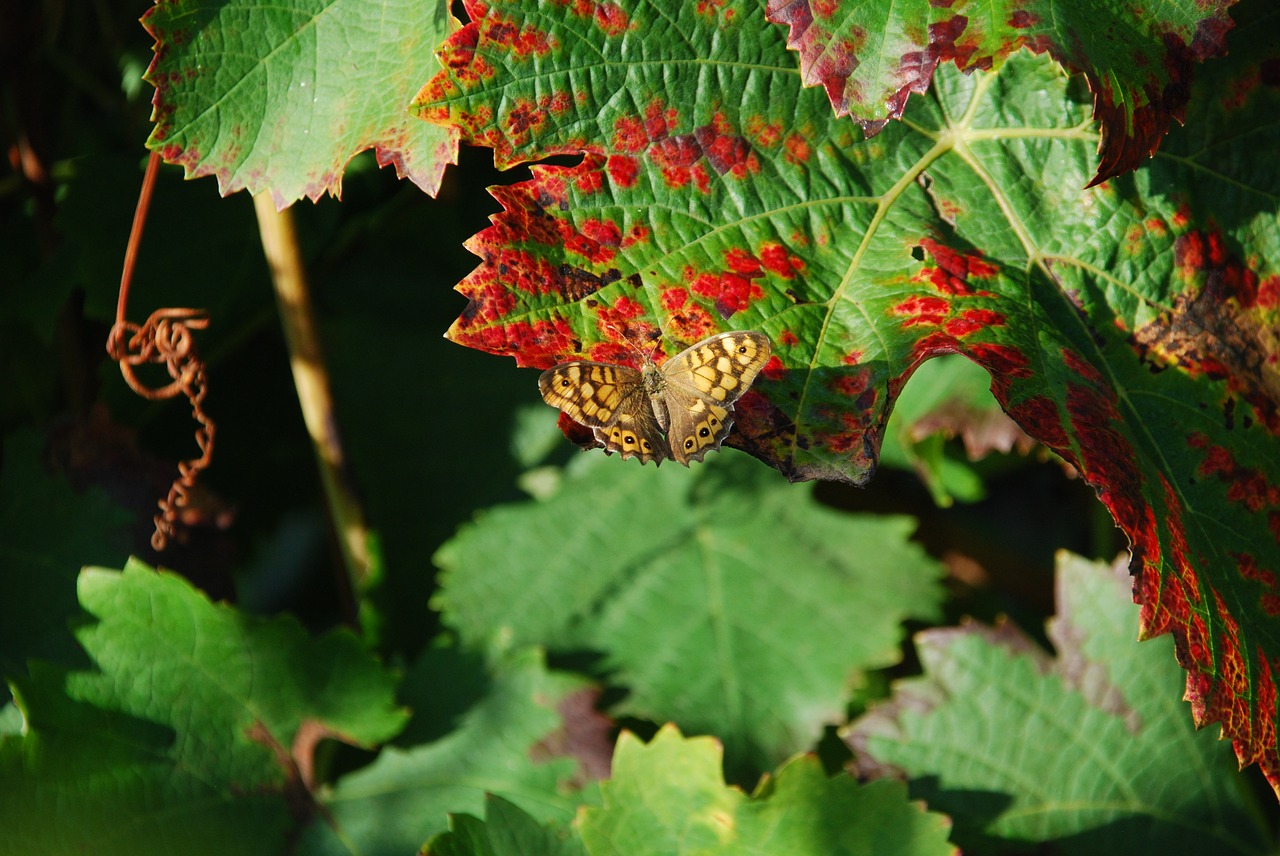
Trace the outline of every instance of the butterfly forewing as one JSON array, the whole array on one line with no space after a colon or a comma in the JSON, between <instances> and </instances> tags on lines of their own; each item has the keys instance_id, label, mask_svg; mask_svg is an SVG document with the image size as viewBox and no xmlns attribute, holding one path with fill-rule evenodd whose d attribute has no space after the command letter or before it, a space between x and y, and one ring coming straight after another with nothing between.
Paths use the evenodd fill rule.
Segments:
<instances>
[{"instance_id":1,"label":"butterfly forewing","mask_svg":"<svg viewBox=\"0 0 1280 856\"><path fill-rule=\"evenodd\" d=\"M739 331L715 335L694 345L673 357L662 366L662 372L668 383L686 386L696 396L727 405L731 404L745 393L771 356L771 345L767 337L759 333L747 331Z\"/></svg>"},{"instance_id":2,"label":"butterfly forewing","mask_svg":"<svg viewBox=\"0 0 1280 856\"><path fill-rule=\"evenodd\" d=\"M686 466L691 459L701 461L708 450L717 449L733 427L732 406L746 391L772 355L768 338L758 333L741 331L716 335L696 344L667 361L661 368L665 381L664 400L669 413L667 436L672 456Z\"/></svg>"}]
</instances>

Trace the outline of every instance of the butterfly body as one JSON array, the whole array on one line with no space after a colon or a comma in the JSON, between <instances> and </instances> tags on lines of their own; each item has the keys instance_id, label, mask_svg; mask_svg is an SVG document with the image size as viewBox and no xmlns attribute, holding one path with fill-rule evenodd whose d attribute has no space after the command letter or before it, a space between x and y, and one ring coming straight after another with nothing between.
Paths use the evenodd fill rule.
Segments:
<instances>
[{"instance_id":1,"label":"butterfly body","mask_svg":"<svg viewBox=\"0 0 1280 856\"><path fill-rule=\"evenodd\" d=\"M609 454L617 451L623 458L637 457L644 463L672 458L687 466L690 460L702 460L707 450L718 448L733 426L733 404L746 392L771 355L770 341L760 333L741 331L718 334L695 344L660 365L647 356L640 369L606 363L582 361L558 365L541 374L539 384L544 400L577 422L592 429L596 441Z\"/></svg>"}]
</instances>

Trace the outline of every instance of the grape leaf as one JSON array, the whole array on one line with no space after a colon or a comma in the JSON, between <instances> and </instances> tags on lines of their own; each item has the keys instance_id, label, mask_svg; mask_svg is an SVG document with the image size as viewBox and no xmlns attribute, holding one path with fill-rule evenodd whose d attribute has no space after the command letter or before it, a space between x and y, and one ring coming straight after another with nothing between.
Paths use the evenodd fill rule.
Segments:
<instances>
[{"instance_id":1,"label":"grape leaf","mask_svg":"<svg viewBox=\"0 0 1280 856\"><path fill-rule=\"evenodd\" d=\"M495 508L440 549L435 560L444 571L435 604L467 645L495 650L534 642L560 652L601 651L612 681L630 690L618 711L717 735L725 741L735 768L747 762L764 769L818 738L823 722L839 721L855 671L896 663L904 619L937 617L940 568L907 539L914 525L906 518L859 516L832 512L813 501L811 488L790 485L743 456L722 455L691 472L669 466L656 474L630 467L621 470L595 455L548 500Z\"/></svg>"},{"instance_id":2,"label":"grape leaf","mask_svg":"<svg viewBox=\"0 0 1280 856\"><path fill-rule=\"evenodd\" d=\"M33 662L30 678L14 681L15 699L27 720L24 734L0 738L0 825L13 852L280 853L296 815L315 811L308 791L313 749L322 737L369 746L395 735L406 718L392 703L393 681L348 632L310 639L294 619L258 620L212 604L180 578L131 561L121 573L90 568L79 577L79 603L93 618L75 633L96 667L93 671L69 671Z\"/></svg>"},{"instance_id":3,"label":"grape leaf","mask_svg":"<svg viewBox=\"0 0 1280 856\"><path fill-rule=\"evenodd\" d=\"M142 21L156 41L154 59L144 78L157 89L152 103L155 126L147 145L167 161L181 164L189 178L215 174L223 196L245 188L252 194L269 191L279 209L304 196L314 201L326 192L338 197L345 164L358 152L374 148L379 165L393 164L400 177L410 179L430 196L437 192L445 164L456 162L456 134L416 120L404 110L411 97L433 71L432 50L451 28L447 4L399 0L304 0L283 4L197 0L158 0Z\"/></svg>"},{"instance_id":4,"label":"grape leaf","mask_svg":"<svg viewBox=\"0 0 1280 856\"><path fill-rule=\"evenodd\" d=\"M586 852L578 839L549 825L543 826L512 803L495 796L488 796L485 801L485 820L481 821L471 815L450 816L449 831L434 837L423 849L424 856L585 856Z\"/></svg>"},{"instance_id":5,"label":"grape leaf","mask_svg":"<svg viewBox=\"0 0 1280 856\"><path fill-rule=\"evenodd\" d=\"M1012 54L1024 48L1051 56L1068 70L1084 74L1094 95L1094 117L1101 124L1100 161L1093 184L1136 168L1157 149L1173 120L1183 120L1195 63L1223 53L1225 33L1233 26L1226 10L1237 0L1173 0L1143 9L1124 4L1087 4L1041 0L1000 0L980 3L975 0L941 3L935 0L815 2L808 0L769 0L766 13L770 20L788 26L788 46L799 52L804 84L823 86L837 115L852 115L871 137L891 119L901 119L910 94L924 94L939 64L949 62L964 71L997 69Z\"/></svg>"},{"instance_id":6,"label":"grape leaf","mask_svg":"<svg viewBox=\"0 0 1280 856\"><path fill-rule=\"evenodd\" d=\"M911 775L913 795L955 819L957 844L987 853L1012 845L1027 852L1043 846L1062 853L1269 853L1271 837L1242 790L1232 757L1212 732L1194 730L1177 695L1178 669L1169 656L1172 644L1167 638L1139 645L1132 637L1127 573L1060 553L1057 584L1058 615L1049 628L1058 656L1053 660L1009 624L995 630L975 626L924 631L916 640L925 675L896 683L892 699L855 722L846 730L860 775L895 769Z\"/></svg>"},{"instance_id":7,"label":"grape leaf","mask_svg":"<svg viewBox=\"0 0 1280 856\"><path fill-rule=\"evenodd\" d=\"M1279 9L1264 3L1240 4L1227 58L1205 65L1191 93L1185 130L1174 130L1152 162L1130 175L1085 191L1097 137L1078 88L1046 56L1012 55L995 74L938 67L931 91L870 141L858 141L815 89L802 89L779 36L744 4L637 4L607 15L514 0L468 8L473 21L445 42L442 71L419 94L415 110L493 148L498 165L569 152L583 156L576 166L536 166L531 180L492 191L504 209L468 245L482 262L458 287L471 301L449 333L453 340L541 368L580 355L635 365L638 346L662 328L677 348L727 326L761 330L774 342L774 358L738 406L731 440L794 478L868 479L894 399L915 368L931 356L960 352L989 371L997 400L1027 433L1066 459L1096 491L1130 541L1144 636L1173 631L1196 723L1221 722L1243 762L1257 761L1280 787L1274 664L1280 661L1280 538L1279 443L1280 173L1274 117L1280 109Z\"/></svg>"},{"instance_id":8,"label":"grape leaf","mask_svg":"<svg viewBox=\"0 0 1280 856\"><path fill-rule=\"evenodd\" d=\"M805 755L785 764L773 778L766 778L751 797L722 783L719 745L707 738L684 739L672 726L665 726L647 746L625 731L618 740L612 779L602 784L603 806L586 808L578 825L588 852L596 856L623 854L630 856L689 854L751 856L755 854L779 854L837 856L841 854L954 854L946 839L951 826L944 817L907 801L904 787L888 780L861 786L847 776L827 778L815 757Z\"/></svg>"},{"instance_id":9,"label":"grape leaf","mask_svg":"<svg viewBox=\"0 0 1280 856\"><path fill-rule=\"evenodd\" d=\"M340 779L322 798L326 816L314 818L301 840L299 851L317 856L324 854L413 853L427 838L445 829L448 813L480 811L487 792L502 795L541 820L569 821L578 805L593 798L575 760L556 750L575 697L587 686L581 679L547 671L539 651L528 647L508 653L493 670L491 692L460 718L455 730L436 741L408 748L386 746L374 762ZM436 692L450 692L449 685L441 685Z\"/></svg>"}]
</instances>

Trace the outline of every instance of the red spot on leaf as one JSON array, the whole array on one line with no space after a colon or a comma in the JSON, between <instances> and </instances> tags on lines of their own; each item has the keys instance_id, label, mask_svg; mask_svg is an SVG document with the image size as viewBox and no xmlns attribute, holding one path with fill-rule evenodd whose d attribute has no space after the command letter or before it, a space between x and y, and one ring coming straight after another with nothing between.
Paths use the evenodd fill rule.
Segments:
<instances>
[{"instance_id":1,"label":"red spot on leaf","mask_svg":"<svg viewBox=\"0 0 1280 856\"><path fill-rule=\"evenodd\" d=\"M507 19L500 18L493 14L491 10L486 9L480 18L476 19L483 28L482 38L504 53L508 52L518 57L544 56L552 50L551 40L548 34L529 25L521 26Z\"/></svg>"},{"instance_id":2,"label":"red spot on leaf","mask_svg":"<svg viewBox=\"0 0 1280 856\"><path fill-rule=\"evenodd\" d=\"M667 327L668 337L678 341L693 343L699 341L717 332L719 328L711 314L706 308L696 302L687 302L689 297L688 292L683 289L672 289L663 295L664 299L668 293L673 293L670 309L673 313ZM681 297L680 303L676 303L676 293Z\"/></svg>"},{"instance_id":3,"label":"red spot on leaf","mask_svg":"<svg viewBox=\"0 0 1280 856\"><path fill-rule=\"evenodd\" d=\"M604 187L604 177L602 172L597 169L579 171L575 177L574 186L579 190L586 194L596 193L602 191Z\"/></svg>"},{"instance_id":4,"label":"red spot on leaf","mask_svg":"<svg viewBox=\"0 0 1280 856\"><path fill-rule=\"evenodd\" d=\"M771 148L775 146L782 140L785 129L781 122L766 122L761 116L753 116L747 119L746 126L747 134L754 140L756 145L762 148Z\"/></svg>"},{"instance_id":5,"label":"red spot on leaf","mask_svg":"<svg viewBox=\"0 0 1280 856\"><path fill-rule=\"evenodd\" d=\"M921 247L933 257L936 267L922 271L925 279L941 291L948 294L971 296L991 296L988 292L974 290L969 281L973 279L991 279L1000 272L997 266L984 260L979 253L962 253L928 238L920 240Z\"/></svg>"},{"instance_id":6,"label":"red spot on leaf","mask_svg":"<svg viewBox=\"0 0 1280 856\"><path fill-rule=\"evenodd\" d=\"M797 274L802 274L806 268L804 261L796 255L788 253L784 246L775 242L768 242L762 245L760 252L761 264L770 272L786 280L790 280Z\"/></svg>"},{"instance_id":7,"label":"red spot on leaf","mask_svg":"<svg viewBox=\"0 0 1280 856\"><path fill-rule=\"evenodd\" d=\"M786 160L791 164L800 165L808 163L812 154L810 143L805 137L798 133L789 134L784 142Z\"/></svg>"},{"instance_id":8,"label":"red spot on leaf","mask_svg":"<svg viewBox=\"0 0 1280 856\"><path fill-rule=\"evenodd\" d=\"M1263 310L1273 310L1280 304L1280 276L1273 275L1268 277L1259 284L1257 290L1256 303L1257 307Z\"/></svg>"},{"instance_id":9,"label":"red spot on leaf","mask_svg":"<svg viewBox=\"0 0 1280 856\"><path fill-rule=\"evenodd\" d=\"M600 243L615 247L620 246L622 241L621 229L615 222L606 220L590 218L583 222L581 229L583 234Z\"/></svg>"},{"instance_id":10,"label":"red spot on leaf","mask_svg":"<svg viewBox=\"0 0 1280 856\"><path fill-rule=\"evenodd\" d=\"M614 124L612 145L615 150L626 153L637 153L643 150L648 144L649 140L644 121L637 116L627 115L617 119Z\"/></svg>"},{"instance_id":11,"label":"red spot on leaf","mask_svg":"<svg viewBox=\"0 0 1280 856\"><path fill-rule=\"evenodd\" d=\"M647 313L645 306L635 299L624 295L617 298L612 305L599 304L596 308L596 326L604 340L591 346L590 354L593 359L629 365L636 364L639 354L648 352L659 332L657 326L646 319Z\"/></svg>"},{"instance_id":12,"label":"red spot on leaf","mask_svg":"<svg viewBox=\"0 0 1280 856\"><path fill-rule=\"evenodd\" d=\"M1061 420L1061 415L1056 402L1047 396L1037 395L1023 400L1014 404L1006 405L1010 417L1014 419L1022 429L1042 443L1070 460L1074 459L1066 432Z\"/></svg>"},{"instance_id":13,"label":"red spot on leaf","mask_svg":"<svg viewBox=\"0 0 1280 856\"><path fill-rule=\"evenodd\" d=\"M516 102L514 106L507 115L506 121L508 132L516 141L529 139L530 132L545 122L547 117L546 112L530 102L521 100Z\"/></svg>"},{"instance_id":14,"label":"red spot on leaf","mask_svg":"<svg viewBox=\"0 0 1280 856\"><path fill-rule=\"evenodd\" d=\"M864 368L858 371L843 374L828 382L828 388L837 394L855 398L861 395L871 387L872 375L870 369ZM860 410L865 408L859 407Z\"/></svg>"},{"instance_id":15,"label":"red spot on leaf","mask_svg":"<svg viewBox=\"0 0 1280 856\"><path fill-rule=\"evenodd\" d=\"M916 340L912 347L910 365L917 366L932 357L942 355L962 352L955 339L941 332L932 332Z\"/></svg>"},{"instance_id":16,"label":"red spot on leaf","mask_svg":"<svg viewBox=\"0 0 1280 856\"><path fill-rule=\"evenodd\" d=\"M665 183L674 190L688 185L692 177L692 167L702 155L701 149L693 135L679 135L658 141L649 149L649 156L658 167Z\"/></svg>"},{"instance_id":17,"label":"red spot on leaf","mask_svg":"<svg viewBox=\"0 0 1280 856\"><path fill-rule=\"evenodd\" d=\"M743 178L750 172L758 172L758 164L746 139L729 131L726 120L718 113L713 119L712 123L695 129L694 136L711 166L720 175L731 174L738 178Z\"/></svg>"},{"instance_id":18,"label":"red spot on leaf","mask_svg":"<svg viewBox=\"0 0 1280 856\"><path fill-rule=\"evenodd\" d=\"M651 234L649 227L641 223L636 223L631 226L623 238L621 246L625 249L634 245L639 244L647 243Z\"/></svg>"},{"instance_id":19,"label":"red spot on leaf","mask_svg":"<svg viewBox=\"0 0 1280 856\"><path fill-rule=\"evenodd\" d=\"M490 282L482 285L470 294L471 299L468 305L463 311L461 318L472 324L491 324L500 320L517 305L516 295L504 285Z\"/></svg>"},{"instance_id":20,"label":"red spot on leaf","mask_svg":"<svg viewBox=\"0 0 1280 856\"><path fill-rule=\"evenodd\" d=\"M943 298L914 295L890 308L890 315L905 316L907 320L902 322L902 328L921 325L936 326L943 324L950 312L951 308L950 302Z\"/></svg>"},{"instance_id":21,"label":"red spot on leaf","mask_svg":"<svg viewBox=\"0 0 1280 856\"><path fill-rule=\"evenodd\" d=\"M639 354L648 352L639 348L636 344L606 341L593 344L588 348L587 357L592 360L626 366L639 367L642 361Z\"/></svg>"},{"instance_id":22,"label":"red spot on leaf","mask_svg":"<svg viewBox=\"0 0 1280 856\"><path fill-rule=\"evenodd\" d=\"M1265 611L1271 615L1280 614L1280 587L1278 587L1276 573L1259 566L1256 557L1245 553L1230 553L1237 562L1238 569L1242 577L1261 583L1264 591L1260 596L1260 603Z\"/></svg>"},{"instance_id":23,"label":"red spot on leaf","mask_svg":"<svg viewBox=\"0 0 1280 856\"><path fill-rule=\"evenodd\" d=\"M724 253L725 263L729 270L748 277L760 276L761 266L760 260L741 248L731 248Z\"/></svg>"},{"instance_id":24,"label":"red spot on leaf","mask_svg":"<svg viewBox=\"0 0 1280 856\"><path fill-rule=\"evenodd\" d=\"M713 300L717 311L726 318L737 312L747 308L752 300L758 300L764 297L763 290L749 279L739 274L727 271L718 275L714 274L700 274L690 283L693 293Z\"/></svg>"},{"instance_id":25,"label":"red spot on leaf","mask_svg":"<svg viewBox=\"0 0 1280 856\"><path fill-rule=\"evenodd\" d=\"M673 108L665 107L662 102L655 100L646 105L644 123L645 131L649 140L654 141L662 140L669 136L679 124L679 113Z\"/></svg>"},{"instance_id":26,"label":"red spot on leaf","mask_svg":"<svg viewBox=\"0 0 1280 856\"><path fill-rule=\"evenodd\" d=\"M593 264L607 264L615 258L616 250L612 247L604 245L582 233L568 236L564 244L566 251L577 254Z\"/></svg>"},{"instance_id":27,"label":"red spot on leaf","mask_svg":"<svg viewBox=\"0 0 1280 856\"><path fill-rule=\"evenodd\" d=\"M982 329L998 326L1004 326L1006 322L1004 315L993 310L979 309L966 309L956 318L949 319L944 325L944 330L949 334L957 338L962 338Z\"/></svg>"},{"instance_id":28,"label":"red spot on leaf","mask_svg":"<svg viewBox=\"0 0 1280 856\"><path fill-rule=\"evenodd\" d=\"M1187 438L1189 447L1203 450L1203 457L1197 469L1197 475L1202 478L1216 478L1227 486L1226 497L1230 502L1240 505L1247 512L1255 513L1265 510L1280 509L1280 489L1265 472L1259 469L1240 465L1231 449L1211 443L1206 435L1197 431Z\"/></svg>"},{"instance_id":29,"label":"red spot on leaf","mask_svg":"<svg viewBox=\"0 0 1280 856\"><path fill-rule=\"evenodd\" d=\"M674 287L662 291L660 297L660 303L669 313L673 313L686 305L689 300L689 293L685 288Z\"/></svg>"},{"instance_id":30,"label":"red spot on leaf","mask_svg":"<svg viewBox=\"0 0 1280 856\"><path fill-rule=\"evenodd\" d=\"M799 338L789 329L784 329L779 333L778 338L779 343L785 347L792 347L799 343Z\"/></svg>"},{"instance_id":31,"label":"red spot on leaf","mask_svg":"<svg viewBox=\"0 0 1280 856\"><path fill-rule=\"evenodd\" d=\"M1026 378L1032 375L1026 355L1013 346L991 343L979 343L968 346L968 352L975 361L986 369L996 378Z\"/></svg>"},{"instance_id":32,"label":"red spot on leaf","mask_svg":"<svg viewBox=\"0 0 1280 856\"><path fill-rule=\"evenodd\" d=\"M631 26L628 16L619 6L610 2L600 3L596 8L594 16L597 25L606 35L613 36L621 35Z\"/></svg>"},{"instance_id":33,"label":"red spot on leaf","mask_svg":"<svg viewBox=\"0 0 1280 856\"><path fill-rule=\"evenodd\" d=\"M1070 371L1096 385L1101 385L1104 381L1101 373L1095 366L1086 360L1077 352L1070 349L1063 349L1062 354L1065 364Z\"/></svg>"},{"instance_id":34,"label":"red spot on leaf","mask_svg":"<svg viewBox=\"0 0 1280 856\"><path fill-rule=\"evenodd\" d=\"M1120 527L1129 533L1138 532L1143 523L1147 504L1142 492L1145 480L1132 447L1120 429L1122 425L1112 391L1103 387L1072 382L1067 385L1066 406L1078 443L1082 474L1095 489L1099 498L1109 509Z\"/></svg>"},{"instance_id":35,"label":"red spot on leaf","mask_svg":"<svg viewBox=\"0 0 1280 856\"><path fill-rule=\"evenodd\" d=\"M623 155L610 155L607 160L607 170L614 185L620 188L630 188L635 186L639 173L639 164L636 158Z\"/></svg>"},{"instance_id":36,"label":"red spot on leaf","mask_svg":"<svg viewBox=\"0 0 1280 856\"><path fill-rule=\"evenodd\" d=\"M785 378L786 374L786 369L778 355L774 354L770 359L761 372L766 379L773 381L779 381Z\"/></svg>"},{"instance_id":37,"label":"red spot on leaf","mask_svg":"<svg viewBox=\"0 0 1280 856\"><path fill-rule=\"evenodd\" d=\"M696 14L701 17L713 20L717 20L727 3L727 0L697 0L695 7Z\"/></svg>"},{"instance_id":38,"label":"red spot on leaf","mask_svg":"<svg viewBox=\"0 0 1280 856\"><path fill-rule=\"evenodd\" d=\"M624 322L618 326L624 326L626 322L646 316L646 310L643 304L627 296L621 296L611 307L601 306L599 316L603 321L611 317L616 321Z\"/></svg>"}]
</instances>

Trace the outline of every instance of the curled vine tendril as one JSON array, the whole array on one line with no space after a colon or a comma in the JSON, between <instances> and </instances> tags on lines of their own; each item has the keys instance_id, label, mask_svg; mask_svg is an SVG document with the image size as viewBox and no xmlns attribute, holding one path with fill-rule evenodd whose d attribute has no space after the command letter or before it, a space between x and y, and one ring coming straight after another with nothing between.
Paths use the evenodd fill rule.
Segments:
<instances>
[{"instance_id":1,"label":"curled vine tendril","mask_svg":"<svg viewBox=\"0 0 1280 856\"><path fill-rule=\"evenodd\" d=\"M125 256L115 322L106 342L107 353L119 363L124 380L136 394L149 400L167 400L183 393L191 404L193 417L197 424L195 439L200 452L198 457L178 462L179 475L172 484L166 497L158 502L160 512L154 516L155 530L151 538L152 547L161 552L182 526L182 512L189 504L197 477L211 462L216 425L201 408L207 389L205 366L196 349L192 331L208 328L209 320L202 310L183 308L157 309L142 326L125 320L129 285L160 158L153 152L150 157ZM171 379L168 385L158 388L149 387L136 375L136 367L144 364L164 364Z\"/></svg>"},{"instance_id":2,"label":"curled vine tendril","mask_svg":"<svg viewBox=\"0 0 1280 856\"><path fill-rule=\"evenodd\" d=\"M194 435L200 453L198 457L178 462L179 475L172 484L166 497L158 502L160 512L154 516L156 528L150 543L158 551L163 549L180 528L182 511L188 506L197 477L211 462L215 430L215 424L204 411L202 405L207 389L204 364L197 353L191 330L206 329L209 321L202 311L184 308L164 308L154 312L143 325L117 320L108 338L107 351L119 364L125 381L136 394L149 400L164 400L183 394L191 404L193 417L198 425ZM164 364L172 381L165 386L156 389L148 386L136 375L136 366L148 364Z\"/></svg>"}]
</instances>

